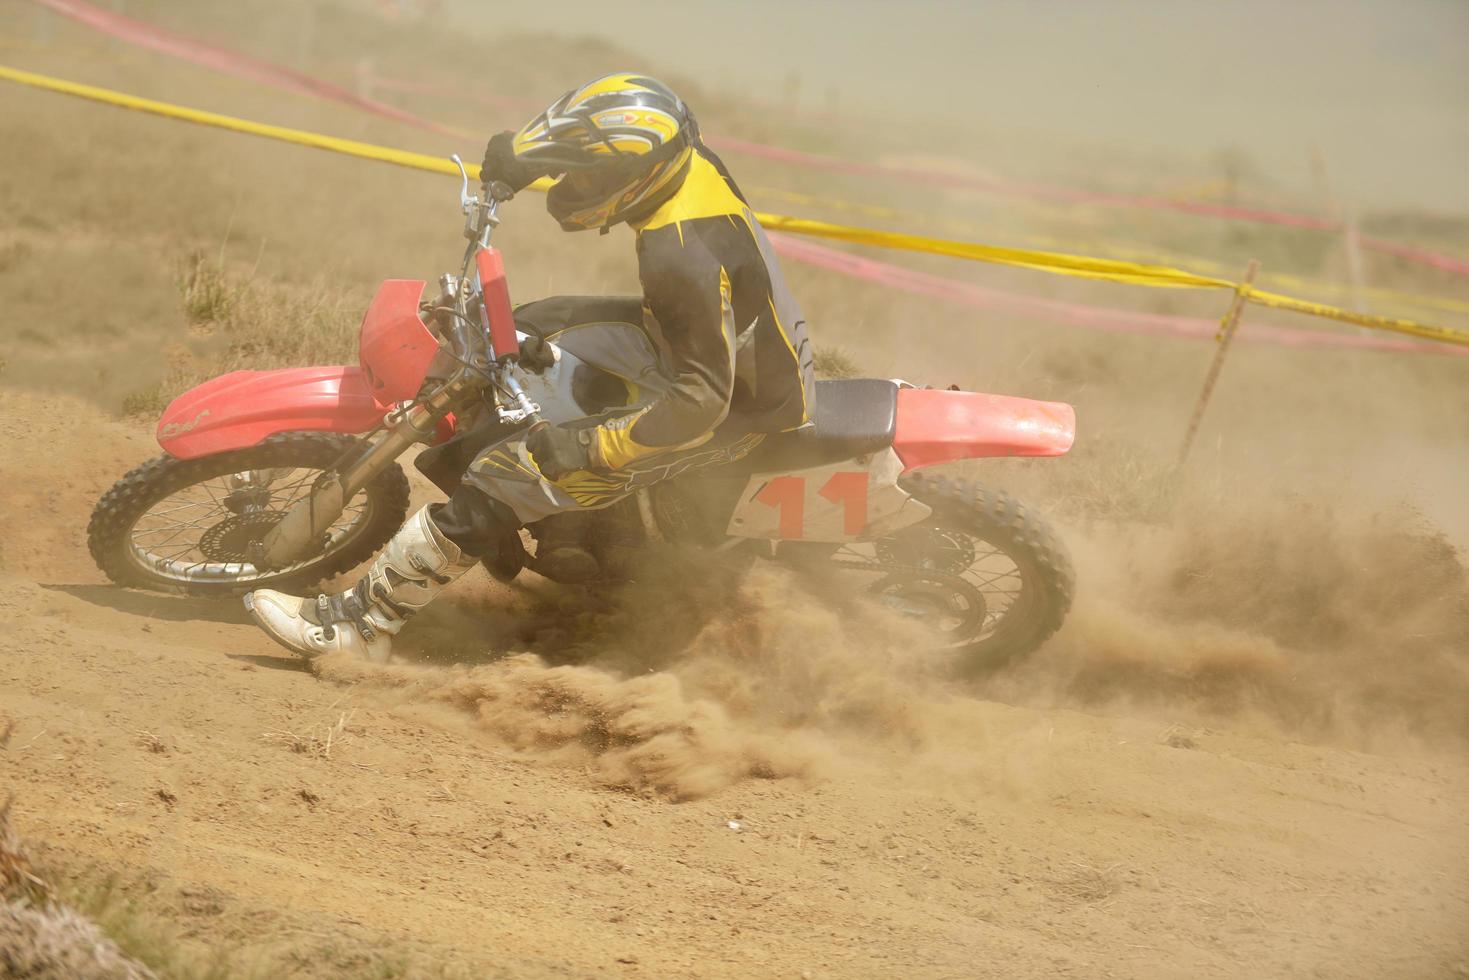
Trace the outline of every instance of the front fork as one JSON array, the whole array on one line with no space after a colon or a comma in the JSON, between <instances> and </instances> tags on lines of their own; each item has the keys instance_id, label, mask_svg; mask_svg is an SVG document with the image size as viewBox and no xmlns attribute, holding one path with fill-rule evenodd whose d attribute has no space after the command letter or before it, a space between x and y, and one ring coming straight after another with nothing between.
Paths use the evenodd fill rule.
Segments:
<instances>
[{"instance_id":1,"label":"front fork","mask_svg":"<svg viewBox=\"0 0 1469 980\"><path fill-rule=\"evenodd\" d=\"M366 446L350 454L315 482L310 493L291 508L280 522L252 547L251 561L259 569L272 571L287 567L309 555L343 513L347 502L415 443L428 441L435 434L439 420L478 386L461 372L449 380L426 399L389 415L385 426L369 439Z\"/></svg>"}]
</instances>

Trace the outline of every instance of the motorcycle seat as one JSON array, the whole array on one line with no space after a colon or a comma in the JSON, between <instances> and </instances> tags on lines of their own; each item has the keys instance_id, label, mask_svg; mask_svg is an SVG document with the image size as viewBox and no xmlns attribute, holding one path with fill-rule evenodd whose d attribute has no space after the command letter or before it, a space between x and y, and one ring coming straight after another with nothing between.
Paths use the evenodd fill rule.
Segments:
<instances>
[{"instance_id":1,"label":"motorcycle seat","mask_svg":"<svg viewBox=\"0 0 1469 980\"><path fill-rule=\"evenodd\" d=\"M803 469L851 459L885 449L892 445L896 427L897 384L883 379L841 379L816 382L813 424L797 430L769 435L750 455L735 463L720 468L721 472L753 473Z\"/></svg>"}]
</instances>

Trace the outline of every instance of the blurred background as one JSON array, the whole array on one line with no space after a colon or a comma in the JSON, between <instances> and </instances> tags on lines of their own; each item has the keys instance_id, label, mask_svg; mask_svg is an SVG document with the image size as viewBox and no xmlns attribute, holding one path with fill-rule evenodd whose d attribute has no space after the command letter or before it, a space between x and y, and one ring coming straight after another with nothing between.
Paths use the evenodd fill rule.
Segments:
<instances>
[{"instance_id":1,"label":"blurred background","mask_svg":"<svg viewBox=\"0 0 1469 980\"><path fill-rule=\"evenodd\" d=\"M466 29L486 32L494 26L601 38L623 46L643 62L667 66L718 90L738 89L773 105L827 114L880 147L891 123L929 154L986 145L979 167L1032 164L1045 171L1047 154L1119 146L1175 164L1234 166L1253 180L1288 186L1308 197L1324 166L1335 192L1366 207L1421 207L1461 213L1469 209L1469 4L1440 0L1319 0L1215 2L1211 0L1045 0L915 0L898 8L881 0L752 0L738 5L660 0L618 6L586 0L495 7L469 0L446 0L440 13ZM1166 174L1136 173L1137 184L1158 188Z\"/></svg>"}]
</instances>

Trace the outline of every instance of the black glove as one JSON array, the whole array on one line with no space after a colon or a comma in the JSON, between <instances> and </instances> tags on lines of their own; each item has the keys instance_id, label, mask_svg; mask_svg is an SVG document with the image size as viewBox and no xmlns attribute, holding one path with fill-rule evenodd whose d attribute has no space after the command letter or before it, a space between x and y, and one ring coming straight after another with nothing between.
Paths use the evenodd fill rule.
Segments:
<instances>
[{"instance_id":1,"label":"black glove","mask_svg":"<svg viewBox=\"0 0 1469 980\"><path fill-rule=\"evenodd\" d=\"M519 348L519 362L524 368L539 374L555 364L555 355L552 346L545 340L535 335L531 335L521 342Z\"/></svg>"},{"instance_id":2,"label":"black glove","mask_svg":"<svg viewBox=\"0 0 1469 980\"><path fill-rule=\"evenodd\" d=\"M553 481L573 472L590 469L590 442L595 430L590 428L573 430L551 425L546 425L534 431L527 437L526 444L528 450L543 475Z\"/></svg>"},{"instance_id":3,"label":"black glove","mask_svg":"<svg viewBox=\"0 0 1469 980\"><path fill-rule=\"evenodd\" d=\"M543 168L517 159L513 150L513 133L506 131L492 136L488 143L481 169L480 180L483 185L498 181L510 186L512 191L518 192L547 173Z\"/></svg>"}]
</instances>

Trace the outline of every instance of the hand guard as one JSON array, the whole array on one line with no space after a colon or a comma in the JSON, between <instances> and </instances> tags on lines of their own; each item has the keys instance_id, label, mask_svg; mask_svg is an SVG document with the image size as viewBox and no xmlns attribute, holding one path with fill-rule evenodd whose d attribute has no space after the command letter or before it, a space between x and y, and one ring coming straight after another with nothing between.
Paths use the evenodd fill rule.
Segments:
<instances>
[{"instance_id":1,"label":"hand guard","mask_svg":"<svg viewBox=\"0 0 1469 980\"><path fill-rule=\"evenodd\" d=\"M517 159L513 149L513 133L506 131L494 135L489 140L481 167L480 180L483 185L498 181L507 185L516 193L547 173L544 169Z\"/></svg>"},{"instance_id":2,"label":"hand guard","mask_svg":"<svg viewBox=\"0 0 1469 980\"><path fill-rule=\"evenodd\" d=\"M551 425L547 425L534 431L527 437L526 447L543 476L554 481L579 470L588 470L592 466L590 445L595 433L595 429L587 428L572 430Z\"/></svg>"}]
</instances>

